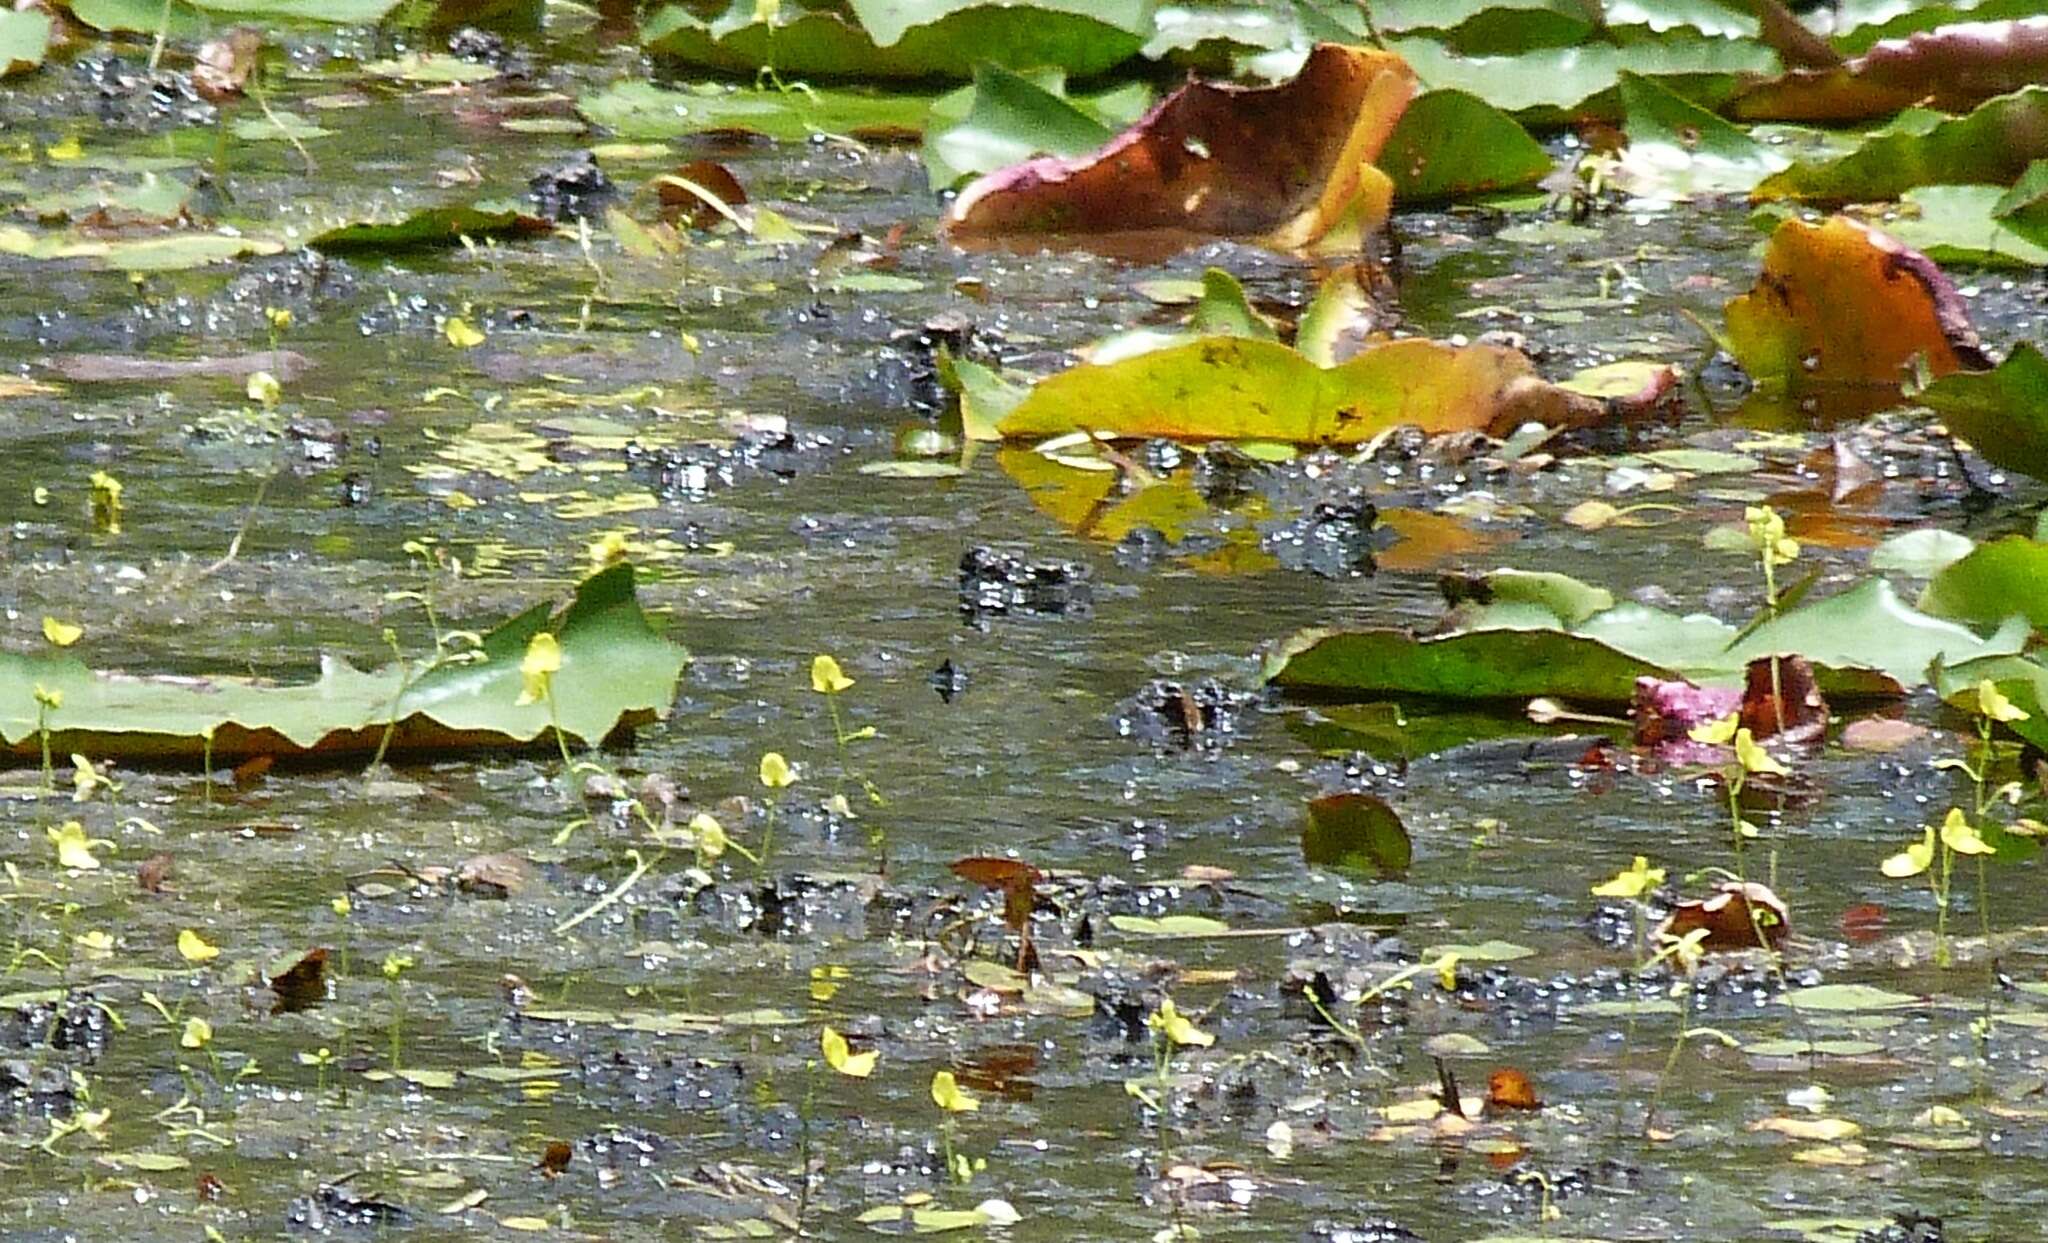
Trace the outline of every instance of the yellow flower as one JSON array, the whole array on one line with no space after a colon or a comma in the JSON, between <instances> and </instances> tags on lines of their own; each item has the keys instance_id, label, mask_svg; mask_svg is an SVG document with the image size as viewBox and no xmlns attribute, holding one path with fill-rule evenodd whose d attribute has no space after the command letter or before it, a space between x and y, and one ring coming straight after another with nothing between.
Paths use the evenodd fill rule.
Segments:
<instances>
[{"instance_id":1,"label":"yellow flower","mask_svg":"<svg viewBox=\"0 0 2048 1243\"><path fill-rule=\"evenodd\" d=\"M709 814L700 812L693 817L688 826L694 835L698 850L707 861L715 860L725 853L729 845L729 839L720 822Z\"/></svg>"},{"instance_id":2,"label":"yellow flower","mask_svg":"<svg viewBox=\"0 0 2048 1243\"><path fill-rule=\"evenodd\" d=\"M460 317L449 317L444 323L444 336L450 345L459 349L469 349L482 344L486 339L485 335Z\"/></svg>"},{"instance_id":3,"label":"yellow flower","mask_svg":"<svg viewBox=\"0 0 2048 1243\"><path fill-rule=\"evenodd\" d=\"M56 848L59 865L67 869L83 871L98 870L102 865L91 851L95 843L87 836L81 821L69 820L57 827L46 829L46 835Z\"/></svg>"},{"instance_id":4,"label":"yellow flower","mask_svg":"<svg viewBox=\"0 0 2048 1243\"><path fill-rule=\"evenodd\" d=\"M1904 850L1888 857L1881 863L1881 872L1889 878L1898 879L1910 878L1926 871L1931 864L1935 853L1936 831L1930 827L1925 830L1925 836L1921 842L1910 845Z\"/></svg>"},{"instance_id":5,"label":"yellow flower","mask_svg":"<svg viewBox=\"0 0 2048 1243\"><path fill-rule=\"evenodd\" d=\"M282 386L277 377L266 371L255 371L248 376L245 386L246 397L267 409L275 407L282 398Z\"/></svg>"},{"instance_id":6,"label":"yellow flower","mask_svg":"<svg viewBox=\"0 0 2048 1243\"><path fill-rule=\"evenodd\" d=\"M1737 729L1734 742L1737 759L1746 773L1758 775L1788 776L1791 771L1772 756L1757 742L1749 728Z\"/></svg>"},{"instance_id":7,"label":"yellow flower","mask_svg":"<svg viewBox=\"0 0 2048 1243\"><path fill-rule=\"evenodd\" d=\"M1171 997L1161 999L1158 1009L1147 1020L1148 1027L1165 1035L1169 1042L1175 1046L1209 1047L1214 1044L1215 1036L1200 1029L1179 1012Z\"/></svg>"},{"instance_id":8,"label":"yellow flower","mask_svg":"<svg viewBox=\"0 0 2048 1243\"><path fill-rule=\"evenodd\" d=\"M1969 855L1990 855L1995 853L1995 849L1985 842L1960 809L1952 808L1948 813L1940 830L1940 840L1944 846L1955 853Z\"/></svg>"},{"instance_id":9,"label":"yellow flower","mask_svg":"<svg viewBox=\"0 0 2048 1243\"><path fill-rule=\"evenodd\" d=\"M1444 953L1437 963L1437 979L1440 989L1449 992L1456 991L1458 984L1457 970L1462 957L1456 952Z\"/></svg>"},{"instance_id":10,"label":"yellow flower","mask_svg":"<svg viewBox=\"0 0 2048 1243\"><path fill-rule=\"evenodd\" d=\"M1800 548L1797 542L1787 537L1783 518L1770 506L1746 508L1745 515L1750 541L1767 563L1773 567L1789 564L1799 556Z\"/></svg>"},{"instance_id":11,"label":"yellow flower","mask_svg":"<svg viewBox=\"0 0 2048 1243\"><path fill-rule=\"evenodd\" d=\"M91 506L94 525L98 530L110 534L119 534L121 530L123 485L114 477L103 471L94 471L89 480L92 491Z\"/></svg>"},{"instance_id":12,"label":"yellow flower","mask_svg":"<svg viewBox=\"0 0 2048 1243\"><path fill-rule=\"evenodd\" d=\"M1657 888L1666 879L1666 869L1649 867L1645 856L1636 856L1631 867L1619 872L1609 881L1593 886L1591 892L1596 896L1626 899L1634 899Z\"/></svg>"},{"instance_id":13,"label":"yellow flower","mask_svg":"<svg viewBox=\"0 0 2048 1243\"><path fill-rule=\"evenodd\" d=\"M857 1054L851 1052L846 1038L830 1026L825 1026L821 1032L820 1042L822 1054L828 1066L839 1074L856 1078L867 1078L875 1068L879 1055L877 1051L871 1050Z\"/></svg>"},{"instance_id":14,"label":"yellow flower","mask_svg":"<svg viewBox=\"0 0 2048 1243\"><path fill-rule=\"evenodd\" d=\"M762 785L770 789L783 789L795 783L796 776L792 768L780 753L770 751L762 756L759 767L759 779Z\"/></svg>"},{"instance_id":15,"label":"yellow flower","mask_svg":"<svg viewBox=\"0 0 2048 1243\"><path fill-rule=\"evenodd\" d=\"M1740 719L1738 714L1732 714L1695 726L1688 731L1688 737L1693 741L1709 745L1725 745L1734 738Z\"/></svg>"},{"instance_id":16,"label":"yellow flower","mask_svg":"<svg viewBox=\"0 0 2048 1243\"><path fill-rule=\"evenodd\" d=\"M84 634L81 626L61 621L53 617L45 616L42 621L42 632L47 641L53 645L62 648L72 646Z\"/></svg>"},{"instance_id":17,"label":"yellow flower","mask_svg":"<svg viewBox=\"0 0 2048 1243\"><path fill-rule=\"evenodd\" d=\"M522 690L516 704L525 705L546 700L551 694L551 678L562 667L562 656L559 642L552 633L541 632L534 635L528 645L520 666Z\"/></svg>"},{"instance_id":18,"label":"yellow flower","mask_svg":"<svg viewBox=\"0 0 2048 1243\"><path fill-rule=\"evenodd\" d=\"M821 654L814 658L811 668L811 684L814 692L826 695L835 695L854 685L854 680L845 675L841 667L833 656Z\"/></svg>"},{"instance_id":19,"label":"yellow flower","mask_svg":"<svg viewBox=\"0 0 2048 1243\"><path fill-rule=\"evenodd\" d=\"M205 941L195 930L188 928L181 931L177 940L177 947L180 954L186 961L196 964L208 962L218 957L221 952L218 947Z\"/></svg>"},{"instance_id":20,"label":"yellow flower","mask_svg":"<svg viewBox=\"0 0 2048 1243\"><path fill-rule=\"evenodd\" d=\"M38 684L34 687L33 694L36 702L43 707L52 711L62 707L64 696L61 690L47 688Z\"/></svg>"},{"instance_id":21,"label":"yellow flower","mask_svg":"<svg viewBox=\"0 0 2048 1243\"><path fill-rule=\"evenodd\" d=\"M195 1050L202 1049L211 1041L213 1034L210 1024L204 1019L194 1016L185 1020L179 1042L182 1048Z\"/></svg>"},{"instance_id":22,"label":"yellow flower","mask_svg":"<svg viewBox=\"0 0 2048 1243\"><path fill-rule=\"evenodd\" d=\"M627 535L622 532L612 531L591 542L588 548L588 557L594 569L604 569L626 558L628 551Z\"/></svg>"},{"instance_id":23,"label":"yellow flower","mask_svg":"<svg viewBox=\"0 0 2048 1243\"><path fill-rule=\"evenodd\" d=\"M930 1094L933 1101L939 1108L948 1112L972 1112L980 1110L980 1101L959 1086L952 1071L941 1070L935 1073L930 1086Z\"/></svg>"},{"instance_id":24,"label":"yellow flower","mask_svg":"<svg viewBox=\"0 0 2048 1243\"><path fill-rule=\"evenodd\" d=\"M1985 679L1978 682L1977 691L1979 713L1993 721L2008 723L2030 719L2030 714L2012 704L1993 681Z\"/></svg>"}]
</instances>

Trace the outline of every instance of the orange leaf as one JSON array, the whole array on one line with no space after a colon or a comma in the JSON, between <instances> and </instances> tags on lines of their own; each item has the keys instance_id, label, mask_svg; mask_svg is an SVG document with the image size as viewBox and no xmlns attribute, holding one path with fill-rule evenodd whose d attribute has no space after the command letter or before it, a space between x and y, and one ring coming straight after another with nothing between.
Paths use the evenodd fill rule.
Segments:
<instances>
[{"instance_id":1,"label":"orange leaf","mask_svg":"<svg viewBox=\"0 0 2048 1243\"><path fill-rule=\"evenodd\" d=\"M978 178L961 192L947 218L947 231L957 239L992 239L1017 235L1175 235L1187 245L1218 236L1256 239L1277 249L1306 249L1320 244L1350 248L1385 221L1393 187L1373 162L1417 88L1414 73L1397 54L1335 44L1319 44L1292 81L1263 89L1194 82L1175 91L1138 122L1092 155L1071 159L1044 156Z\"/></svg>"},{"instance_id":2,"label":"orange leaf","mask_svg":"<svg viewBox=\"0 0 2048 1243\"><path fill-rule=\"evenodd\" d=\"M1542 1105L1532 1082L1524 1072L1509 1066L1493 1070L1488 1079L1488 1105L1491 1110L1540 1110Z\"/></svg>"},{"instance_id":3,"label":"orange leaf","mask_svg":"<svg viewBox=\"0 0 2048 1243\"><path fill-rule=\"evenodd\" d=\"M1784 902L1767 886L1753 882L1745 884L1731 881L1722 883L1714 894L1702 900L1687 900L1677 903L1658 930L1660 940L1665 937L1680 938L1701 929L1708 931L1701 947L1714 950L1743 950L1759 948L1759 933L1772 949L1780 946L1790 931L1789 912Z\"/></svg>"},{"instance_id":4,"label":"orange leaf","mask_svg":"<svg viewBox=\"0 0 2048 1243\"><path fill-rule=\"evenodd\" d=\"M1819 385L1898 385L1911 361L1923 357L1934 376L1990 366L1955 288L1932 261L1881 232L1839 214L1817 225L1791 218L1780 225L1769 243L1760 277L1750 292L1731 301L1725 309L1728 344L1737 361L1762 385L1795 389Z\"/></svg>"}]
</instances>

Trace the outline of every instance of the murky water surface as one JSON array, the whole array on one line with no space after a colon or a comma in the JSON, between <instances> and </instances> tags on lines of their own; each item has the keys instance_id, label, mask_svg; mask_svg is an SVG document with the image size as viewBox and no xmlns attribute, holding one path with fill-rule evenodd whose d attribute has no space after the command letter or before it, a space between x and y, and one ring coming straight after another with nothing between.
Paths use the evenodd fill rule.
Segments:
<instances>
[{"instance_id":1,"label":"murky water surface","mask_svg":"<svg viewBox=\"0 0 2048 1243\"><path fill-rule=\"evenodd\" d=\"M1144 1239L1179 1222L1211 1238L1481 1239L1918 1239L1894 1215L1946 1217L1950 1238L2037 1238L2047 1207L2042 1012L1992 981L1981 949L1947 972L1925 966L1931 901L1875 867L1961 791L1955 724L1918 699L1907 715L1946 728L1894 755L1822 751L1744 860L1792 903L1794 982L1862 982L1933 999L1901 1010L1796 1016L1755 966L1709 966L1683 1050L1661 985L1629 988L1629 953L1589 936L1590 885L1646 854L1678 880L1735 863L1718 797L1690 772L1640 769L1590 744L1483 744L1437 757L1355 751L1308 707L1250 694L1193 739L1130 706L1153 679L1253 693L1259 645L1308 624L1429 622L1444 569L1551 568L1742 621L1760 592L1741 557L1702 550L1703 531L1772 496L1838 586L1888 531L1932 522L1981 537L2023 527L2039 492L2016 483L1974 498L1909 417L1848 428L1887 477L1835 503L1815 420L1744 406L1691 323L1749 281L1755 237L1740 208L1600 217L1587 232L1495 235L1534 214L1404 216L1396 276L1408 327L1433 335L1521 332L1553 375L1613 357L1665 357L1701 376L1672 421L1572 440L1550 472L1495 476L1399 451L1253 469L1244 495L1160 539L1089 525L1017 455L980 452L957 479L875 478L902 431L936 425L926 323L967 321L995 357L1038 369L1108 329L1168 317L1133 287L1223 263L1269 305L1301 304L1313 272L1228 246L1145 267L1080 256L962 255L939 243L914 152L835 141L780 148L700 143L606 165L625 193L682 159L711 154L821 242L773 249L706 237L670 263L564 237L387 258L287 255L145 278L0 259L0 363L43 380L56 355L228 356L272 346L268 307L292 312L277 344L307 359L275 411L254 408L235 379L75 382L6 402L0 437L8 635L30 646L46 613L81 621L90 661L134 670L312 676L319 651L376 664L387 626L413 654L432 643L418 592L447 624L480 626L570 587L607 531L644 546L642 598L696 655L670 717L611 758L626 783L673 782L676 823L707 807L756 849L767 834L755 766L770 748L796 761L765 876L729 854L707 885L608 799L571 800L552 754L269 775L207 796L196 773L116 770L121 789L84 805L34 797L34 768L16 769L8 804L5 1228L9 1239L550 1236L628 1240L865 1234L859 1214L918 1194L955 1209L1000 1196L1022 1215L999 1238ZM504 95L566 95L643 69L578 32L535 50L535 79L516 90L437 93L367 84L311 42L273 106L319 114L335 134L307 146L227 141L207 209L224 220L314 222L463 196L502 197L603 136L499 131ZM41 154L74 137L88 153L216 161L214 128L170 124L80 67L56 66L0 96L1 193L26 199L96 175ZM1337 878L1300 860L1304 800L1335 787L1378 791L1406 817L1416 858L1402 879ZM1010 853L1049 871L1034 927L1049 990L985 991L962 968L1012 961L999 902L946 870L957 856ZM1559 515L1621 483L1615 455L1685 445L1754 453L1759 473L1683 477L1633 524L1580 532ZM1341 1014L1363 1043L1332 1032L1300 995L1318 971L1348 997L1434 947L1497 940L1530 951ZM958 567L973 546L1073 567L1086 583L1007 614L964 610ZM1502 1065L1527 1071L1548 1108L1449 1127L1398 1108L1438 1081L1433 1049L1472 1094ZM1995 876L1998 968L2018 983L2040 978L2048 900L2027 867ZM1125 1088L1156 1073L1141 1019L1165 987L1218 1041L1179 1057L1166 1124ZM883 238L901 224L900 292L829 293L834 230ZM1989 337L2039 334L2043 287L1965 271ZM845 774L808 663L820 651L844 662L856 768L888 802L877 808ZM257 981L326 946L333 997L290 1013ZM108 841L99 875L60 874L44 831L71 815ZM506 899L435 880L494 851L531 863ZM1161 940L1114 929L1112 915L1219 917L1233 936ZM865 1081L816 1067L822 1023L882 1056ZM94 469L124 481L126 529L94 535L85 496ZM1361 494L1383 513L1369 545L1303 515ZM927 1085L948 1068L984 1103L944 1124ZM554 931L629 876L634 848L654 865L597 917ZM136 865L160 851L176 861L164 893L138 893ZM1861 1130L1786 1137L1757 1122L1841 1118ZM174 948L191 927L223 952L195 969ZM1865 903L1886 922L1852 945L1841 920ZM1784 1056L1785 1041L1847 1041L1845 1056ZM443 338L448 314L488 334L468 352ZM534 1168L556 1140L572 1152L559 1178ZM189 1017L211 1024L204 1049L179 1047ZM821 806L844 790L858 821Z\"/></svg>"}]
</instances>

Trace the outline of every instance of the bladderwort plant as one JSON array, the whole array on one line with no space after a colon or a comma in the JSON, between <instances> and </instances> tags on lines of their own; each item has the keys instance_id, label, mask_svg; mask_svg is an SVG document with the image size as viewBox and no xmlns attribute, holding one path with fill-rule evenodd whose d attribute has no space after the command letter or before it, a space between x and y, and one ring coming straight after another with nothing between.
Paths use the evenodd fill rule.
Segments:
<instances>
[{"instance_id":1,"label":"bladderwort plant","mask_svg":"<svg viewBox=\"0 0 2048 1243\"><path fill-rule=\"evenodd\" d=\"M941 1070L934 1073L929 1091L932 1102L942 1111L939 1135L941 1154L948 1176L962 1185L971 1182L977 1170L987 1168L985 1159L978 1162L955 1150L953 1118L955 1114L978 1112L981 1106L980 1100L960 1085L951 1070Z\"/></svg>"},{"instance_id":2,"label":"bladderwort plant","mask_svg":"<svg viewBox=\"0 0 2048 1243\"><path fill-rule=\"evenodd\" d=\"M1922 839L1883 860L1879 869L1888 879L1907 879L1926 874L1936 905L1935 962L1940 967L1952 966L1953 956L1948 931L1956 859L1967 855L1975 860L1979 922L1988 949L1991 936L1987 860L1999 853L1999 843L2017 834L2015 829L1998 825L1989 814L1998 801L2017 797L2020 786L2013 782L1995 792L1989 784L1994 753L1994 734L1998 726L2030 719L2031 714L2013 704L1989 678L1977 683L1973 708L1978 744L1974 763L1969 757L1940 761L1937 767L1957 769L1971 780L1973 789L1972 811L1951 806L1939 827L1925 826Z\"/></svg>"},{"instance_id":3,"label":"bladderwort plant","mask_svg":"<svg viewBox=\"0 0 2048 1243\"><path fill-rule=\"evenodd\" d=\"M1791 771L1763 747L1749 728L1740 725L1740 714L1734 714L1693 728L1688 737L1705 745L1731 745L1735 761L1721 770L1733 845L1734 867L1730 874L1737 883L1747 885L1743 845L1762 836L1760 828L1742 814L1741 797L1750 778L1758 776L1787 777ZM1769 954L1775 967L1780 960L1767 934L1766 913L1744 899L1755 934L1757 947ZM1767 883L1775 889L1778 879L1778 853L1775 844L1770 848Z\"/></svg>"},{"instance_id":4,"label":"bladderwort plant","mask_svg":"<svg viewBox=\"0 0 2048 1243\"><path fill-rule=\"evenodd\" d=\"M1154 1071L1149 1080L1127 1080L1125 1086L1128 1094L1152 1111L1158 1120L1159 1174L1165 1180L1172 1167L1172 1108L1174 1084L1173 1059L1182 1048L1209 1048L1215 1044L1215 1036L1199 1027L1179 1010L1170 996L1164 996L1155 1010L1147 1019L1147 1027L1153 1033L1155 1054ZM1186 1225L1180 1220L1178 1199L1168 1196L1173 1218L1166 1237L1177 1239L1192 1237Z\"/></svg>"},{"instance_id":5,"label":"bladderwort plant","mask_svg":"<svg viewBox=\"0 0 2048 1243\"><path fill-rule=\"evenodd\" d=\"M417 964L415 958L395 952L387 953L382 965L382 973L387 982L391 1013L389 1036L390 1069L395 1075L402 1071L402 1044L405 1013L403 975Z\"/></svg>"},{"instance_id":6,"label":"bladderwort plant","mask_svg":"<svg viewBox=\"0 0 2048 1243\"><path fill-rule=\"evenodd\" d=\"M833 728L839 763L839 784L834 796L834 810L853 818L844 793L847 783L858 780L870 805L876 808L886 807L887 801L871 779L853 768L850 752L852 744L875 737L876 730L870 725L850 731L846 728L839 702L840 696L855 685L855 680L846 674L837 659L825 653L814 657L810 670L812 691L825 699ZM866 830L869 844L875 852L877 873L886 874L888 869L887 829L877 820L870 820Z\"/></svg>"},{"instance_id":7,"label":"bladderwort plant","mask_svg":"<svg viewBox=\"0 0 2048 1243\"><path fill-rule=\"evenodd\" d=\"M399 711L406 694L422 678L446 666L479 662L485 659L481 634L468 630L443 631L431 595L421 591L401 591L384 596L385 604L415 603L422 609L433 637L434 652L423 664L407 660L395 629L384 627L382 638L400 669L400 680L386 710L386 722L368 771L374 773L380 770L396 733L400 718ZM425 559L429 551L416 541L409 541L403 546L410 556Z\"/></svg>"},{"instance_id":8,"label":"bladderwort plant","mask_svg":"<svg viewBox=\"0 0 2048 1243\"><path fill-rule=\"evenodd\" d=\"M1764 583L1765 607L1747 629L1752 631L1758 626L1777 619L1782 609L1801 597L1817 578L1817 572L1781 596L1775 571L1794 562L1800 554L1800 545L1788 536L1783 518L1771 506L1752 506L1745 509L1745 519L1750 545L1758 559ZM1770 657L1770 668L1773 703L1777 716L1775 732L1782 733L1785 729L1781 663L1777 655Z\"/></svg>"},{"instance_id":9,"label":"bladderwort plant","mask_svg":"<svg viewBox=\"0 0 2048 1243\"><path fill-rule=\"evenodd\" d=\"M797 773L780 752L770 751L763 754L759 762L758 777L760 783L769 793L765 800L764 821L760 851L755 861L757 873L765 873L772 853L773 835L780 802L780 792L798 781Z\"/></svg>"}]
</instances>

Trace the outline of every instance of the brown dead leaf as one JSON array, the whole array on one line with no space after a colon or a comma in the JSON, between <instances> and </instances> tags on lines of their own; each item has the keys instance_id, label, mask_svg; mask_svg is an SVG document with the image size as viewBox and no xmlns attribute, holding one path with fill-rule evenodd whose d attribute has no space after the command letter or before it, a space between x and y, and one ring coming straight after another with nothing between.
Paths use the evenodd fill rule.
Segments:
<instances>
[{"instance_id":1,"label":"brown dead leaf","mask_svg":"<svg viewBox=\"0 0 2048 1243\"><path fill-rule=\"evenodd\" d=\"M2048 15L2015 20L1955 23L1876 43L1863 55L1831 67L1804 67L1741 89L1728 107L1737 119L1839 122L1886 116L1915 105L1962 113L1993 97L2048 80Z\"/></svg>"},{"instance_id":2,"label":"brown dead leaf","mask_svg":"<svg viewBox=\"0 0 2048 1243\"><path fill-rule=\"evenodd\" d=\"M1897 386L1917 358L1936 376L1991 366L1954 286L1933 262L1882 232L1838 214L1817 225L1790 218L1777 227L1766 250L1762 272L1751 291L1730 301L1725 310L1728 345L1738 361L1759 384L1796 390L1819 385Z\"/></svg>"},{"instance_id":3,"label":"brown dead leaf","mask_svg":"<svg viewBox=\"0 0 2048 1243\"><path fill-rule=\"evenodd\" d=\"M1861 1125L1840 1117L1777 1116L1761 1119L1750 1124L1748 1128L1751 1132L1779 1134L1796 1140L1836 1142L1851 1138L1861 1133Z\"/></svg>"},{"instance_id":4,"label":"brown dead leaf","mask_svg":"<svg viewBox=\"0 0 2048 1243\"><path fill-rule=\"evenodd\" d=\"M1541 1110L1542 1103L1531 1080L1524 1072L1512 1067L1501 1067L1492 1071L1488 1078L1487 1106L1493 1110Z\"/></svg>"},{"instance_id":5,"label":"brown dead leaf","mask_svg":"<svg viewBox=\"0 0 2048 1243\"><path fill-rule=\"evenodd\" d=\"M323 947L314 947L289 968L270 979L269 983L277 997L271 1013L295 1013L315 1007L327 999L325 968L330 951Z\"/></svg>"},{"instance_id":6,"label":"brown dead leaf","mask_svg":"<svg viewBox=\"0 0 2048 1243\"><path fill-rule=\"evenodd\" d=\"M535 1167L545 1178L552 1179L558 1177L565 1171L572 1158L573 1150L568 1142L556 1140L548 1143Z\"/></svg>"},{"instance_id":7,"label":"brown dead leaf","mask_svg":"<svg viewBox=\"0 0 2048 1243\"><path fill-rule=\"evenodd\" d=\"M524 857L512 852L498 852L473 857L463 862L456 871L456 882L463 891L480 896L502 898L516 895L531 882L532 867Z\"/></svg>"},{"instance_id":8,"label":"brown dead leaf","mask_svg":"<svg viewBox=\"0 0 2048 1243\"><path fill-rule=\"evenodd\" d=\"M1392 183L1372 164L1417 87L1413 71L1395 53L1320 43L1291 82L1260 88L1193 82L1174 92L1122 134L1092 155L1072 159L1043 157L995 171L963 188L946 220L947 232L958 241L1174 233L1191 243L1212 237L1247 238L1284 251L1317 248L1353 250L1387 219Z\"/></svg>"},{"instance_id":9,"label":"brown dead leaf","mask_svg":"<svg viewBox=\"0 0 2048 1243\"><path fill-rule=\"evenodd\" d=\"M1736 951L1759 948L1759 934L1772 949L1781 946L1790 930L1789 910L1771 888L1756 882L1723 882L1712 895L1700 900L1680 900L1658 928L1658 940L1683 937L1702 928L1708 933L1701 944L1703 949Z\"/></svg>"},{"instance_id":10,"label":"brown dead leaf","mask_svg":"<svg viewBox=\"0 0 2048 1243\"><path fill-rule=\"evenodd\" d=\"M1909 721L1886 718L1862 718L1846 725L1840 736L1841 745L1848 750L1872 753L1886 753L1896 751L1929 735L1930 731L1925 727Z\"/></svg>"},{"instance_id":11,"label":"brown dead leaf","mask_svg":"<svg viewBox=\"0 0 2048 1243\"><path fill-rule=\"evenodd\" d=\"M208 41L199 48L191 74L192 87L206 101L217 104L241 95L258 64L263 44L262 32L251 28L240 28L219 39Z\"/></svg>"},{"instance_id":12,"label":"brown dead leaf","mask_svg":"<svg viewBox=\"0 0 2048 1243\"><path fill-rule=\"evenodd\" d=\"M169 853L159 852L145 859L138 868L137 875L138 886L143 892L158 894L166 892L166 885L173 871L174 859Z\"/></svg>"},{"instance_id":13,"label":"brown dead leaf","mask_svg":"<svg viewBox=\"0 0 2048 1243\"><path fill-rule=\"evenodd\" d=\"M681 183L686 181L715 197L728 209L738 208L748 202L746 191L733 173L723 165L710 160L698 160L683 165L664 178L657 178L656 183L663 219L672 224L682 218L693 228L709 229L728 217L727 213Z\"/></svg>"},{"instance_id":14,"label":"brown dead leaf","mask_svg":"<svg viewBox=\"0 0 2048 1243\"><path fill-rule=\"evenodd\" d=\"M1793 743L1816 740L1824 734L1829 720L1829 709L1818 688L1810 662L1800 656L1753 659L1747 667L1745 685L1740 704L1740 723L1760 739L1774 737Z\"/></svg>"}]
</instances>

